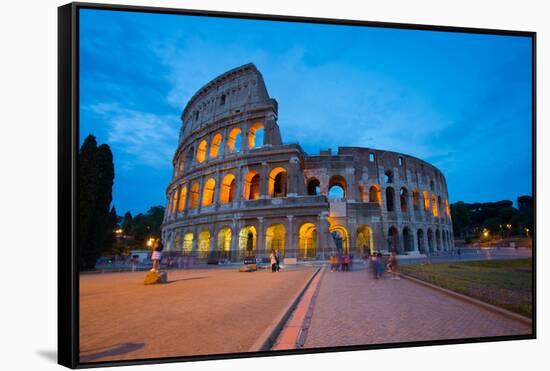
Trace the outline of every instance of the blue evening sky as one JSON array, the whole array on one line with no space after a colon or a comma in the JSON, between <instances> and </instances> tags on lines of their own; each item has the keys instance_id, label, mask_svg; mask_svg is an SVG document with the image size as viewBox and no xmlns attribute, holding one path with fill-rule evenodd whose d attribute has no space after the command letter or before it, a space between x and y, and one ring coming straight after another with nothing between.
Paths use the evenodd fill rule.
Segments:
<instances>
[{"instance_id":1,"label":"blue evening sky","mask_svg":"<svg viewBox=\"0 0 550 371\"><path fill-rule=\"evenodd\" d=\"M81 143L88 134L96 135L98 143L108 143L115 154L115 179L113 202L119 214L145 212L151 205L165 205L165 189L172 176L171 160L177 145L181 113L188 100L202 85L227 70L252 61L262 73L269 93L279 102L279 122L284 142L299 142L307 153L316 154L321 149L342 146L360 146L397 151L424 159L441 169L447 178L450 201L481 202L516 198L520 195L531 194L532 181L531 110L531 42L529 38L440 32L231 19L94 10L81 10L80 22L81 104Z\"/></svg>"}]
</instances>

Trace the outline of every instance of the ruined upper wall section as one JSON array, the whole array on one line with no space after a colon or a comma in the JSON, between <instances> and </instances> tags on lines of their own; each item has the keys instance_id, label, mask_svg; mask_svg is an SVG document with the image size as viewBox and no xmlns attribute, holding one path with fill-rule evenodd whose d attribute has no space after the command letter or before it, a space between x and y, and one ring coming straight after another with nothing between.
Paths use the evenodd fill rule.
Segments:
<instances>
[{"instance_id":1,"label":"ruined upper wall section","mask_svg":"<svg viewBox=\"0 0 550 371\"><path fill-rule=\"evenodd\" d=\"M260 106L272 105L276 111L276 101L270 98L262 76L254 64L249 63L226 72L212 80L197 91L187 104L182 114L182 128L179 141L211 122L222 118L248 111Z\"/></svg>"}]
</instances>

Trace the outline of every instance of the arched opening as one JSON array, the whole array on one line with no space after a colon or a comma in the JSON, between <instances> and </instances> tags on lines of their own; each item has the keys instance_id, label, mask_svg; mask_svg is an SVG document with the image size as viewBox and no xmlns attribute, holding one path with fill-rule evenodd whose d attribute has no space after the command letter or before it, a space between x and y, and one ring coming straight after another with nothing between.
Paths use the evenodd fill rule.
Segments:
<instances>
[{"instance_id":1,"label":"arched opening","mask_svg":"<svg viewBox=\"0 0 550 371\"><path fill-rule=\"evenodd\" d=\"M432 197L432 209L433 215L434 217L438 217L438 207L436 197L434 194Z\"/></svg>"},{"instance_id":2,"label":"arched opening","mask_svg":"<svg viewBox=\"0 0 550 371\"><path fill-rule=\"evenodd\" d=\"M259 199L260 193L260 177L257 171L251 170L246 174L244 178L243 197L246 200L254 200Z\"/></svg>"},{"instance_id":3,"label":"arched opening","mask_svg":"<svg viewBox=\"0 0 550 371\"><path fill-rule=\"evenodd\" d=\"M209 254L210 246L210 233L208 230L204 230L200 232L198 240L198 244L197 257L200 259L207 259Z\"/></svg>"},{"instance_id":4,"label":"arched opening","mask_svg":"<svg viewBox=\"0 0 550 371\"><path fill-rule=\"evenodd\" d=\"M200 187L198 182L194 182L192 186L191 187L190 192L189 209L193 209L197 208L199 201L199 187Z\"/></svg>"},{"instance_id":5,"label":"arched opening","mask_svg":"<svg viewBox=\"0 0 550 371\"><path fill-rule=\"evenodd\" d=\"M423 192L424 206L424 210L427 211L429 210L430 206L430 200L429 193L426 191Z\"/></svg>"},{"instance_id":6,"label":"arched opening","mask_svg":"<svg viewBox=\"0 0 550 371\"><path fill-rule=\"evenodd\" d=\"M202 206L210 206L214 203L215 187L215 181L213 178L209 178L205 184L203 189L203 193Z\"/></svg>"},{"instance_id":7,"label":"arched opening","mask_svg":"<svg viewBox=\"0 0 550 371\"><path fill-rule=\"evenodd\" d=\"M184 168L188 168L187 169L192 165L194 156L194 147L190 147L187 151L184 160Z\"/></svg>"},{"instance_id":8,"label":"arched opening","mask_svg":"<svg viewBox=\"0 0 550 371\"><path fill-rule=\"evenodd\" d=\"M285 255L285 246L286 230L283 224L274 224L267 228L265 237L266 239L266 250L269 254L272 251L279 252L282 259Z\"/></svg>"},{"instance_id":9,"label":"arched opening","mask_svg":"<svg viewBox=\"0 0 550 371\"><path fill-rule=\"evenodd\" d=\"M220 253L220 257L223 259L230 259L231 242L232 236L232 232L230 228L226 226L221 229L218 233L217 244L217 249Z\"/></svg>"},{"instance_id":10,"label":"arched opening","mask_svg":"<svg viewBox=\"0 0 550 371\"><path fill-rule=\"evenodd\" d=\"M418 189L414 188L416 189L413 189L413 209L416 211L420 209L420 195Z\"/></svg>"},{"instance_id":11,"label":"arched opening","mask_svg":"<svg viewBox=\"0 0 550 371\"><path fill-rule=\"evenodd\" d=\"M180 193L178 203L178 211L179 213L183 212L185 208L185 204L187 195L187 186L183 186L180 191Z\"/></svg>"},{"instance_id":12,"label":"arched opening","mask_svg":"<svg viewBox=\"0 0 550 371\"><path fill-rule=\"evenodd\" d=\"M317 253L317 233L316 226L312 223L303 223L299 230L299 256L304 259L308 259L315 258Z\"/></svg>"},{"instance_id":13,"label":"arched opening","mask_svg":"<svg viewBox=\"0 0 550 371\"><path fill-rule=\"evenodd\" d=\"M206 157L207 149L207 144L206 140L202 140L197 148L197 154L196 156L197 162L201 163L205 161Z\"/></svg>"},{"instance_id":14,"label":"arched opening","mask_svg":"<svg viewBox=\"0 0 550 371\"><path fill-rule=\"evenodd\" d=\"M442 249L441 242L441 238L440 231L441 230L437 229L435 234L436 240L436 249L440 251Z\"/></svg>"},{"instance_id":15,"label":"arched opening","mask_svg":"<svg viewBox=\"0 0 550 371\"><path fill-rule=\"evenodd\" d=\"M434 191L434 181L432 180L430 180L430 190Z\"/></svg>"},{"instance_id":16,"label":"arched opening","mask_svg":"<svg viewBox=\"0 0 550 371\"><path fill-rule=\"evenodd\" d=\"M180 239L180 234L176 232L174 234L174 244L170 249L169 251L175 251L179 250L181 242Z\"/></svg>"},{"instance_id":17,"label":"arched opening","mask_svg":"<svg viewBox=\"0 0 550 371\"><path fill-rule=\"evenodd\" d=\"M382 202L381 189L379 185L378 184L374 184L370 187L369 192L369 202L373 203L377 203L381 208Z\"/></svg>"},{"instance_id":18,"label":"arched opening","mask_svg":"<svg viewBox=\"0 0 550 371\"><path fill-rule=\"evenodd\" d=\"M177 200L178 194L177 190L174 190L172 194L171 201L171 212L172 214L176 214L177 208Z\"/></svg>"},{"instance_id":19,"label":"arched opening","mask_svg":"<svg viewBox=\"0 0 550 371\"><path fill-rule=\"evenodd\" d=\"M399 239L399 235L398 231L396 227L393 226L389 228L388 235L388 250L391 252L399 253L400 252Z\"/></svg>"},{"instance_id":20,"label":"arched opening","mask_svg":"<svg viewBox=\"0 0 550 371\"><path fill-rule=\"evenodd\" d=\"M218 157L219 153L219 149L222 141L222 135L219 133L218 133L213 137L210 149L210 158L214 158Z\"/></svg>"},{"instance_id":21,"label":"arched opening","mask_svg":"<svg viewBox=\"0 0 550 371\"><path fill-rule=\"evenodd\" d=\"M385 172L384 177L384 182L388 184L390 184L394 182L394 178L393 173L391 170L389 170Z\"/></svg>"},{"instance_id":22,"label":"arched opening","mask_svg":"<svg viewBox=\"0 0 550 371\"><path fill-rule=\"evenodd\" d=\"M269 196L274 197L286 197L287 193L287 172L285 168L281 167L277 167L270 171L269 175L268 188L268 192Z\"/></svg>"},{"instance_id":23,"label":"arched opening","mask_svg":"<svg viewBox=\"0 0 550 371\"><path fill-rule=\"evenodd\" d=\"M387 187L386 190L386 202L387 210L388 212L392 212L395 211L394 202L395 196L393 187Z\"/></svg>"},{"instance_id":24,"label":"arched opening","mask_svg":"<svg viewBox=\"0 0 550 371\"><path fill-rule=\"evenodd\" d=\"M400 190L400 206L401 212L405 213L406 212L408 211L407 198L408 200L408 190L404 187L403 186Z\"/></svg>"},{"instance_id":25,"label":"arched opening","mask_svg":"<svg viewBox=\"0 0 550 371\"><path fill-rule=\"evenodd\" d=\"M194 237L192 232L188 232L184 234L183 239L183 244L182 248L184 255L190 255L192 254L193 244L193 239Z\"/></svg>"},{"instance_id":26,"label":"arched opening","mask_svg":"<svg viewBox=\"0 0 550 371\"><path fill-rule=\"evenodd\" d=\"M230 132L230 133L227 139L227 145L229 152L230 153L239 152L241 147L241 132L240 128L233 128Z\"/></svg>"},{"instance_id":27,"label":"arched opening","mask_svg":"<svg viewBox=\"0 0 550 371\"><path fill-rule=\"evenodd\" d=\"M320 195L320 183L318 179L314 178L310 178L307 183L307 189L308 195Z\"/></svg>"},{"instance_id":28,"label":"arched opening","mask_svg":"<svg viewBox=\"0 0 550 371\"><path fill-rule=\"evenodd\" d=\"M248 139L248 144L250 149L259 148L263 146L264 140L264 127L262 123L257 122L252 125L249 132Z\"/></svg>"},{"instance_id":29,"label":"arched opening","mask_svg":"<svg viewBox=\"0 0 550 371\"><path fill-rule=\"evenodd\" d=\"M230 173L225 175L222 182L220 193L220 203L223 204L231 203L235 200L236 184L236 177Z\"/></svg>"},{"instance_id":30,"label":"arched opening","mask_svg":"<svg viewBox=\"0 0 550 371\"><path fill-rule=\"evenodd\" d=\"M430 253L433 253L434 251L434 238L433 233L431 229L428 229L428 233L427 231L428 237L428 249Z\"/></svg>"},{"instance_id":31,"label":"arched opening","mask_svg":"<svg viewBox=\"0 0 550 371\"><path fill-rule=\"evenodd\" d=\"M329 182L328 199L346 199L347 193L347 184L345 178L339 175L334 175L336 176L331 177Z\"/></svg>"},{"instance_id":32,"label":"arched opening","mask_svg":"<svg viewBox=\"0 0 550 371\"><path fill-rule=\"evenodd\" d=\"M403 246L405 251L409 252L414 250L414 245L413 236L408 227L404 227L403 230Z\"/></svg>"},{"instance_id":33,"label":"arched opening","mask_svg":"<svg viewBox=\"0 0 550 371\"><path fill-rule=\"evenodd\" d=\"M242 228L239 233L239 252L247 257L250 256L254 256L256 251L256 241L257 235L255 227L250 225Z\"/></svg>"},{"instance_id":34,"label":"arched opening","mask_svg":"<svg viewBox=\"0 0 550 371\"><path fill-rule=\"evenodd\" d=\"M358 227L357 232L356 248L359 255L359 257L363 257L368 253L372 255L374 252L373 235L372 228L367 225L362 225Z\"/></svg>"},{"instance_id":35,"label":"arched opening","mask_svg":"<svg viewBox=\"0 0 550 371\"><path fill-rule=\"evenodd\" d=\"M330 229L331 235L333 239L338 253L343 253L341 254L349 253L349 238L347 229L345 227L337 225L338 226L331 226Z\"/></svg>"},{"instance_id":36,"label":"arched opening","mask_svg":"<svg viewBox=\"0 0 550 371\"><path fill-rule=\"evenodd\" d=\"M418 249L420 253L425 253L425 252L424 231L422 229L418 229L417 232L417 241Z\"/></svg>"},{"instance_id":37,"label":"arched opening","mask_svg":"<svg viewBox=\"0 0 550 371\"><path fill-rule=\"evenodd\" d=\"M179 175L183 174L185 167L186 156L185 155L181 155L177 164L177 169L176 174Z\"/></svg>"}]
</instances>

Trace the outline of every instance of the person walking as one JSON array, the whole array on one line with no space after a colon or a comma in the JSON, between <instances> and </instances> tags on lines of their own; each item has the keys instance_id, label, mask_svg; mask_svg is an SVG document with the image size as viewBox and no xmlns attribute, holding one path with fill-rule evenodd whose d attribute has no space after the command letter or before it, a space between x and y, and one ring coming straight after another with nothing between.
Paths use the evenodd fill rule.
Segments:
<instances>
[{"instance_id":1,"label":"person walking","mask_svg":"<svg viewBox=\"0 0 550 371\"><path fill-rule=\"evenodd\" d=\"M378 279L382 278L385 268L385 262L381 253L379 252L377 255L376 265L377 271L377 279Z\"/></svg>"},{"instance_id":2,"label":"person walking","mask_svg":"<svg viewBox=\"0 0 550 371\"><path fill-rule=\"evenodd\" d=\"M158 272L160 267L160 261L162 257L162 255L163 245L161 239L158 239L157 242L156 246L152 254L151 258L153 261L153 266L151 270L153 272Z\"/></svg>"},{"instance_id":3,"label":"person walking","mask_svg":"<svg viewBox=\"0 0 550 371\"><path fill-rule=\"evenodd\" d=\"M277 259L276 258L275 252L272 249L270 256L270 260L272 271L272 272L276 272Z\"/></svg>"},{"instance_id":4,"label":"person walking","mask_svg":"<svg viewBox=\"0 0 550 371\"><path fill-rule=\"evenodd\" d=\"M277 250L275 255L276 259L276 271L279 272L280 270L280 254L278 250Z\"/></svg>"}]
</instances>

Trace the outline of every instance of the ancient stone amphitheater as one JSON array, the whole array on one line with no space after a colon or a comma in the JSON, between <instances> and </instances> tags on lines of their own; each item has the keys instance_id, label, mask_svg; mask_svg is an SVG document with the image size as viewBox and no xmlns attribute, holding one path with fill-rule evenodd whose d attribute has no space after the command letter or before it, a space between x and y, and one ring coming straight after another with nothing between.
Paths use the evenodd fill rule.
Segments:
<instances>
[{"instance_id":1,"label":"ancient stone amphitheater","mask_svg":"<svg viewBox=\"0 0 550 371\"><path fill-rule=\"evenodd\" d=\"M178 146L173 158L174 176L167 188L167 207L161 234L168 252L192 255L201 259L238 261L247 256L266 257L273 250L279 251L287 263L328 258L329 254L350 252L356 257L377 251L394 251L400 254L428 254L453 248L452 227L446 182L442 172L425 161L400 153L357 147L339 147L337 154L325 149L314 155L306 154L298 144L284 144L277 121L278 104L268 93L262 76L254 64L247 64L222 74L205 85L190 99L181 116L182 122Z\"/></svg>"}]
</instances>

